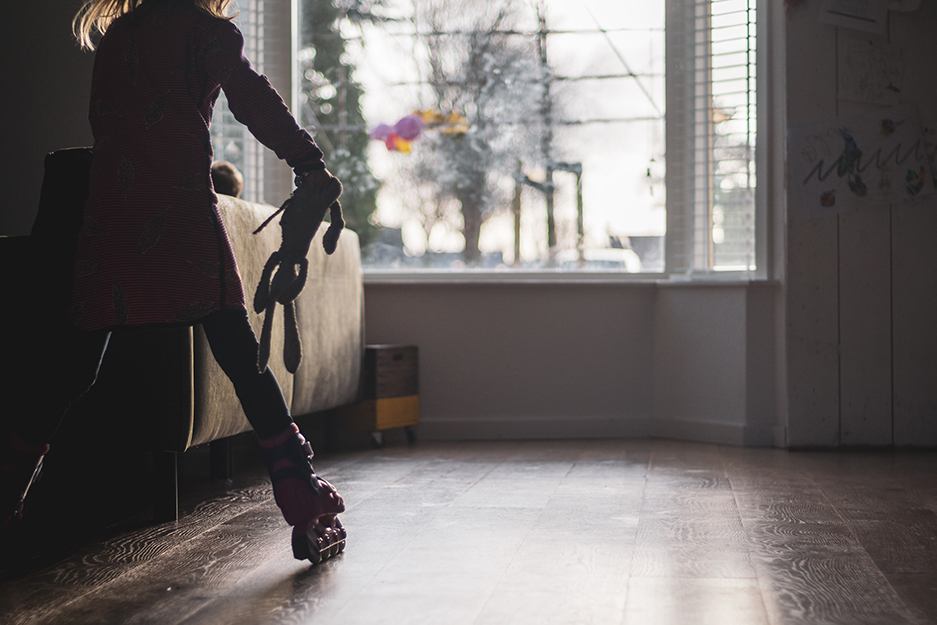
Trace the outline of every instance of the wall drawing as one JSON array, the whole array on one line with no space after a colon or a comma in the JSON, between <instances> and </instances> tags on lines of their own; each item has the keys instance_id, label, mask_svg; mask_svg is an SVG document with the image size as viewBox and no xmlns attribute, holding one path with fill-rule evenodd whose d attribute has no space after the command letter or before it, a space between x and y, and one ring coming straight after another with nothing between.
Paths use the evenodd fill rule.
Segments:
<instances>
[{"instance_id":1,"label":"wall drawing","mask_svg":"<svg viewBox=\"0 0 937 625\"><path fill-rule=\"evenodd\" d=\"M791 211L803 211L814 216L867 207L909 203L934 194L935 186L922 129L915 113L909 109L884 109L880 114L809 121L790 128L788 139L790 175L789 183L793 193Z\"/></svg>"}]
</instances>

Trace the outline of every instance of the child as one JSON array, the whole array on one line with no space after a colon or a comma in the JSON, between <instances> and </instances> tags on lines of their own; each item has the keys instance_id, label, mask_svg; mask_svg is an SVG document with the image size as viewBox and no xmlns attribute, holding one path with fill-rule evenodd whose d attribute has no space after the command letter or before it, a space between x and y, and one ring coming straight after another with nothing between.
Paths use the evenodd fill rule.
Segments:
<instances>
[{"instance_id":1,"label":"child","mask_svg":"<svg viewBox=\"0 0 937 625\"><path fill-rule=\"evenodd\" d=\"M218 91L224 88L232 113L261 141L294 169L297 184L319 193L332 179L312 138L299 126L267 79L254 71L243 53L243 38L226 13L233 0L87 0L73 23L81 47L94 50L93 33L104 33L96 51L89 116L94 139L91 184L76 256L69 320L78 330L69 330L70 383L56 390L58 400L49 413L22 425L2 443L2 515L18 516L53 434L69 404L94 382L111 331L123 328L202 324L215 358L232 381L242 406L258 437L279 507L293 530L294 557L318 562L321 553L334 553L344 545L344 531L336 515L345 507L333 486L313 473L311 449L293 422L274 373L257 370L257 342L247 318L245 298L232 249L219 213L210 175L212 156L209 127Z\"/></svg>"},{"instance_id":2,"label":"child","mask_svg":"<svg viewBox=\"0 0 937 625\"><path fill-rule=\"evenodd\" d=\"M212 181L215 192L238 198L243 190L243 177L239 170L231 163L226 161L215 161L211 167L211 173Z\"/></svg>"}]
</instances>

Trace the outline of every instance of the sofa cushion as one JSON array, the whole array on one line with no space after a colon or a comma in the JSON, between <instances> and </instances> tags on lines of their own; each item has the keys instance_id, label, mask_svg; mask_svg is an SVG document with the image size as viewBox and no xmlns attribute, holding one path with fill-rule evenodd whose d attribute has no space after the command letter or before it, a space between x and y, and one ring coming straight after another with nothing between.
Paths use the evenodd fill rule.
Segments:
<instances>
[{"instance_id":1,"label":"sofa cushion","mask_svg":"<svg viewBox=\"0 0 937 625\"><path fill-rule=\"evenodd\" d=\"M333 408L357 401L361 394L361 379L364 350L363 287L359 241L356 233L347 229L342 232L335 254L326 255L322 246L323 226L317 234L310 248L308 278L304 289L296 300L298 318L303 346L303 359L294 376L292 408L293 415L302 415Z\"/></svg>"}]
</instances>

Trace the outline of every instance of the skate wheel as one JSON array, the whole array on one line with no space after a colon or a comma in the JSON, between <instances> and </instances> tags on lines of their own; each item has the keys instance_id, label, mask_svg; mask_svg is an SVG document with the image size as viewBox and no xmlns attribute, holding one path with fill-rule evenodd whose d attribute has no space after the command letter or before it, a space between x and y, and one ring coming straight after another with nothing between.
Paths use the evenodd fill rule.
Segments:
<instances>
[{"instance_id":1,"label":"skate wheel","mask_svg":"<svg viewBox=\"0 0 937 625\"><path fill-rule=\"evenodd\" d=\"M343 528L339 528L335 530L337 538L337 548L336 555L342 553L345 547L347 534L346 530Z\"/></svg>"},{"instance_id":2,"label":"skate wheel","mask_svg":"<svg viewBox=\"0 0 937 625\"><path fill-rule=\"evenodd\" d=\"M332 547L331 543L325 542L321 543L319 548L316 552L320 563L332 557Z\"/></svg>"},{"instance_id":3,"label":"skate wheel","mask_svg":"<svg viewBox=\"0 0 937 625\"><path fill-rule=\"evenodd\" d=\"M310 526L306 533L294 526L292 537L292 547L294 558L301 560L308 560L313 564L319 564L330 558L338 555L344 551L346 532L342 527L327 527L322 535L316 535Z\"/></svg>"}]
</instances>

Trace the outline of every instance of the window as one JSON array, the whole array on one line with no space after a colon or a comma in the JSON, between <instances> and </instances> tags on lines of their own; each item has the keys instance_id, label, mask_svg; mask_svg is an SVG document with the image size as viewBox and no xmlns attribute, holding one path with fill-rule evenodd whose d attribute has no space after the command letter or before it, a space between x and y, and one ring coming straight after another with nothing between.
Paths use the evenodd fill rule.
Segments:
<instances>
[{"instance_id":1,"label":"window","mask_svg":"<svg viewBox=\"0 0 937 625\"><path fill-rule=\"evenodd\" d=\"M386 5L378 20L338 19L346 46L340 56L332 47L337 30L320 31L312 42L316 52L301 51L301 58L316 58L303 73L317 139L336 148L350 141L355 131L369 133L368 166L382 185L368 223L362 252L368 268L411 270L456 268L490 270L659 272L664 269L663 242L666 226L664 171L664 3L596 2L594 16L571 0L551 0L545 7L523 2L474 0L463 4L437 1ZM360 86L363 128L353 129L354 103L340 100L343 80L328 63L318 63L322 54L347 60L348 87ZM396 129L416 112L422 130L405 138ZM304 0L322 18L324 1Z\"/></svg>"},{"instance_id":2,"label":"window","mask_svg":"<svg viewBox=\"0 0 937 625\"><path fill-rule=\"evenodd\" d=\"M633 273L704 274L721 271L753 271L756 265L755 198L755 0L667 0L645 3L595 0L586 11L578 0L548 0L540 5L512 0L382 2L371 0L298 0L295 40L296 92L294 111L324 149L329 167L346 182L345 219L360 236L366 271L472 270L585 271ZM220 101L212 131L217 158L232 161L245 172L245 198L277 204L289 192L280 169L234 120ZM281 0L241 0L239 23L255 66L267 76L284 70L275 53L292 31Z\"/></svg>"}]
</instances>

